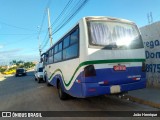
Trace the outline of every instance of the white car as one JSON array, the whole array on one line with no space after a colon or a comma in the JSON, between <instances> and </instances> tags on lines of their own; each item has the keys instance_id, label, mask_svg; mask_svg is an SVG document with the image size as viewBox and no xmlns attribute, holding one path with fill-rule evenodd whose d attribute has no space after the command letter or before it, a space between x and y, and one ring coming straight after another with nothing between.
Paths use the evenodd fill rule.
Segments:
<instances>
[{"instance_id":1,"label":"white car","mask_svg":"<svg viewBox=\"0 0 160 120\"><path fill-rule=\"evenodd\" d=\"M45 81L43 79L44 75L43 71L43 67L42 63L38 63L35 68L35 80L38 81L39 84L41 81Z\"/></svg>"}]
</instances>

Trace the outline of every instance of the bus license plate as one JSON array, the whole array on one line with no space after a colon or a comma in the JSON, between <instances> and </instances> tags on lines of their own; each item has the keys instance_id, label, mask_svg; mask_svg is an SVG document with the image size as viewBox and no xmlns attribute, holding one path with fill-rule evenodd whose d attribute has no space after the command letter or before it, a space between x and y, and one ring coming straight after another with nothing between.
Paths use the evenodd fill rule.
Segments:
<instances>
[{"instance_id":1,"label":"bus license plate","mask_svg":"<svg viewBox=\"0 0 160 120\"><path fill-rule=\"evenodd\" d=\"M118 66L113 66L113 69L116 71L126 71L126 66L124 65L116 65Z\"/></svg>"},{"instance_id":2,"label":"bus license plate","mask_svg":"<svg viewBox=\"0 0 160 120\"><path fill-rule=\"evenodd\" d=\"M110 87L110 92L113 93L120 93L121 92L120 87L119 85L115 85Z\"/></svg>"}]
</instances>

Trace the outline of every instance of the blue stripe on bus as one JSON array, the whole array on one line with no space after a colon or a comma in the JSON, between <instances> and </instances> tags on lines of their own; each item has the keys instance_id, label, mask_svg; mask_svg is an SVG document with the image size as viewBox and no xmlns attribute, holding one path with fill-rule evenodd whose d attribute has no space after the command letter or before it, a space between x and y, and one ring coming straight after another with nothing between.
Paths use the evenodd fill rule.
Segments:
<instances>
[{"instance_id":1,"label":"blue stripe on bus","mask_svg":"<svg viewBox=\"0 0 160 120\"><path fill-rule=\"evenodd\" d=\"M83 91L83 95L82 98L89 97L97 96L102 95L108 94L107 95L111 94L110 88L112 87L110 86L100 86L96 83L82 83L82 87L85 88L85 91ZM121 90L121 92L125 92L133 90L141 89L146 87L146 79L144 78L140 80L140 81L132 83L124 84L119 85ZM87 91L90 89L94 89L97 91L91 91L93 92Z\"/></svg>"},{"instance_id":2,"label":"blue stripe on bus","mask_svg":"<svg viewBox=\"0 0 160 120\"><path fill-rule=\"evenodd\" d=\"M140 78L145 78L146 76L145 72L142 72L142 68L140 67L127 67L127 70L125 71L114 71L113 68L96 69L96 76L90 77L86 77L85 79L81 79L83 80L82 82L90 83L94 82L93 83L104 81L108 81L108 85L121 84L125 84L126 82L130 83L131 82L135 82L129 77L136 76L140 75L142 77ZM82 72L81 74L83 74Z\"/></svg>"},{"instance_id":3,"label":"blue stripe on bus","mask_svg":"<svg viewBox=\"0 0 160 120\"><path fill-rule=\"evenodd\" d=\"M146 80L145 73L141 71L141 67L130 67L125 71L113 71L113 68L101 69L96 69L96 76L92 77L86 77L88 78L83 77L83 72L80 73L75 80L75 81L71 88L68 90L66 90L63 84L62 88L64 91L72 96L82 98L86 97L102 95L106 94L110 94L110 86L116 85L120 85L121 91L122 92L124 92L137 89L145 88L146 84ZM56 80L58 77L62 84L62 80L61 75L57 74L59 75L54 76L51 82L52 85L56 86ZM130 77L134 76L137 75L141 75L141 80L138 80L136 81L131 78L127 78ZM106 85L99 85L98 82L106 81L107 80L108 80L108 84ZM76 82L76 80L80 80L82 82L80 83Z\"/></svg>"}]
</instances>

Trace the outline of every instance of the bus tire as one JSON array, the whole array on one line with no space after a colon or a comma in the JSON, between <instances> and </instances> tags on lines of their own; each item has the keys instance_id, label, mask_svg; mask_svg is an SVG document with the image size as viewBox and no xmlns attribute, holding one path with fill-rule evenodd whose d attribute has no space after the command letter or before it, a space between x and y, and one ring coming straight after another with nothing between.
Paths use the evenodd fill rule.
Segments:
<instances>
[{"instance_id":1,"label":"bus tire","mask_svg":"<svg viewBox=\"0 0 160 120\"><path fill-rule=\"evenodd\" d=\"M46 82L46 77L45 75L43 79L44 83Z\"/></svg>"},{"instance_id":2,"label":"bus tire","mask_svg":"<svg viewBox=\"0 0 160 120\"><path fill-rule=\"evenodd\" d=\"M39 77L37 81L38 81L39 84L41 81Z\"/></svg>"},{"instance_id":3,"label":"bus tire","mask_svg":"<svg viewBox=\"0 0 160 120\"><path fill-rule=\"evenodd\" d=\"M58 87L57 85L58 90L58 94L60 99L62 100L66 100L67 99L67 95L62 89L62 87L60 81L58 81Z\"/></svg>"},{"instance_id":4,"label":"bus tire","mask_svg":"<svg viewBox=\"0 0 160 120\"><path fill-rule=\"evenodd\" d=\"M48 87L52 86L47 80L46 83Z\"/></svg>"},{"instance_id":5,"label":"bus tire","mask_svg":"<svg viewBox=\"0 0 160 120\"><path fill-rule=\"evenodd\" d=\"M45 74L44 78L47 86L50 87L48 86L52 86L48 81L48 79L46 78L48 78L46 74Z\"/></svg>"}]
</instances>

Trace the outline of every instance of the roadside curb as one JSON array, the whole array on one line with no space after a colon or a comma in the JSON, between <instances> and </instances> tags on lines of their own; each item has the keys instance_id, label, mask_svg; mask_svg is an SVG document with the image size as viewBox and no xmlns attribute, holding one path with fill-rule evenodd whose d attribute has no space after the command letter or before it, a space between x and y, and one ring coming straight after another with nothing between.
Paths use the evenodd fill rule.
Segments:
<instances>
[{"instance_id":1,"label":"roadside curb","mask_svg":"<svg viewBox=\"0 0 160 120\"><path fill-rule=\"evenodd\" d=\"M4 75L0 74L0 78L4 78Z\"/></svg>"},{"instance_id":2,"label":"roadside curb","mask_svg":"<svg viewBox=\"0 0 160 120\"><path fill-rule=\"evenodd\" d=\"M135 97L128 95L126 95L122 98L127 99L129 98L130 101L139 103L140 104L148 105L149 106L160 109L160 104L149 101L145 100Z\"/></svg>"},{"instance_id":3,"label":"roadside curb","mask_svg":"<svg viewBox=\"0 0 160 120\"><path fill-rule=\"evenodd\" d=\"M5 76L0 76L0 81L3 81L4 77Z\"/></svg>"}]
</instances>

